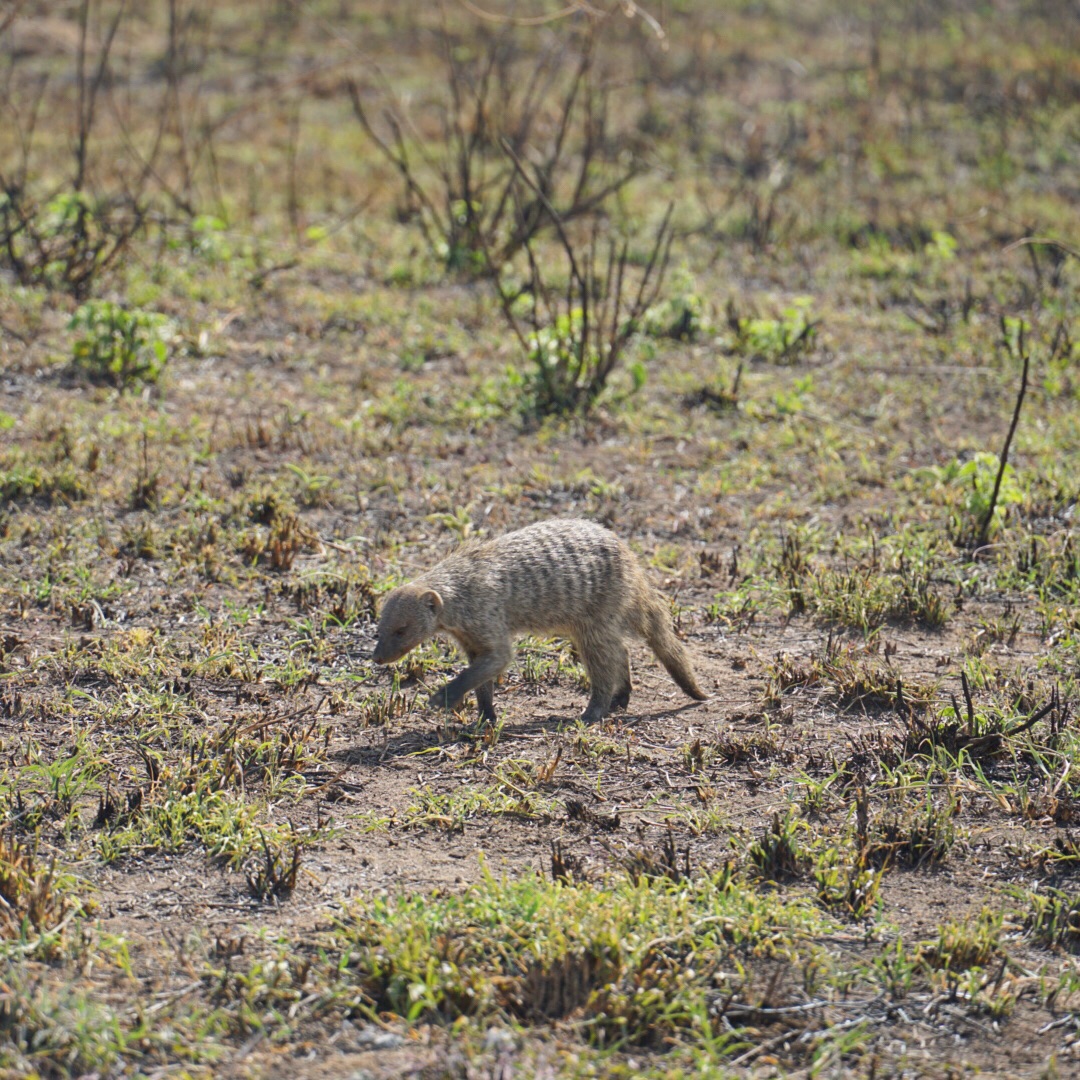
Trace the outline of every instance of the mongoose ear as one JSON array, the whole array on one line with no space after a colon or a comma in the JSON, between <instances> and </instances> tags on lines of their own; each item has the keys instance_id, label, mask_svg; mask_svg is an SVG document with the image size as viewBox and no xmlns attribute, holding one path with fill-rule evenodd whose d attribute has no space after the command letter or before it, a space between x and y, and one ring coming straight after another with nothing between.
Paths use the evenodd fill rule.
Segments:
<instances>
[{"instance_id":1,"label":"mongoose ear","mask_svg":"<svg viewBox=\"0 0 1080 1080\"><path fill-rule=\"evenodd\" d=\"M437 615L443 609L443 601L438 592L432 589L427 589L420 597L421 602L428 605L431 609L433 613Z\"/></svg>"}]
</instances>

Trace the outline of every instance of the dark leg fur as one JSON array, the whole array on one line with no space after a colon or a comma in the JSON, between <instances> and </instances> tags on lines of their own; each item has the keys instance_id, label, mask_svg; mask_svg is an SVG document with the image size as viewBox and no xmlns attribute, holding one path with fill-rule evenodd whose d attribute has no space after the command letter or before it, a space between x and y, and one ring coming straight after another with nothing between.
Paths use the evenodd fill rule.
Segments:
<instances>
[{"instance_id":1,"label":"dark leg fur","mask_svg":"<svg viewBox=\"0 0 1080 1080\"><path fill-rule=\"evenodd\" d=\"M616 693L622 691L624 680L628 673L628 663L626 651L621 641L611 639L578 644L578 651L586 668L590 683L590 698L582 718L584 722L594 723L605 718L611 710ZM628 689L625 696L629 699Z\"/></svg>"},{"instance_id":2,"label":"dark leg fur","mask_svg":"<svg viewBox=\"0 0 1080 1080\"><path fill-rule=\"evenodd\" d=\"M479 717L488 722L494 722L497 718L493 702L494 681L490 681L476 688L476 695Z\"/></svg>"},{"instance_id":3,"label":"dark leg fur","mask_svg":"<svg viewBox=\"0 0 1080 1080\"><path fill-rule=\"evenodd\" d=\"M597 693L593 691L581 719L585 723L596 723L604 719L609 713L611 709L611 699L606 695Z\"/></svg>"},{"instance_id":4,"label":"dark leg fur","mask_svg":"<svg viewBox=\"0 0 1080 1080\"><path fill-rule=\"evenodd\" d=\"M628 707L631 691L631 687L628 685L616 692L611 701L611 711L625 711Z\"/></svg>"},{"instance_id":5,"label":"dark leg fur","mask_svg":"<svg viewBox=\"0 0 1080 1080\"><path fill-rule=\"evenodd\" d=\"M612 698L611 705L612 711L625 710L628 706L632 688L632 683L628 655L624 646L623 648L621 681Z\"/></svg>"},{"instance_id":6,"label":"dark leg fur","mask_svg":"<svg viewBox=\"0 0 1080 1080\"><path fill-rule=\"evenodd\" d=\"M491 680L476 687L475 691L479 716L483 721L493 722L497 719L493 702L494 680ZM468 656L471 664L476 661L478 655L474 652L470 652Z\"/></svg>"},{"instance_id":7,"label":"dark leg fur","mask_svg":"<svg viewBox=\"0 0 1080 1080\"><path fill-rule=\"evenodd\" d=\"M458 710L465 695L475 689L480 715L487 720L494 720L493 692L494 680L510 661L510 648L508 643L504 649L470 656L470 664L466 669L436 692L430 700L435 706L451 710Z\"/></svg>"}]
</instances>

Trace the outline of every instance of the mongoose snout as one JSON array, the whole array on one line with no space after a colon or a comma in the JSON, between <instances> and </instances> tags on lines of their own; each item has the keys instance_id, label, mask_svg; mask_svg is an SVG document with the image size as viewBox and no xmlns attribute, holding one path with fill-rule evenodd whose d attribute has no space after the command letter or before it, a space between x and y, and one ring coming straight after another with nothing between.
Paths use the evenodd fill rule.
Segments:
<instances>
[{"instance_id":1,"label":"mongoose snout","mask_svg":"<svg viewBox=\"0 0 1080 1080\"><path fill-rule=\"evenodd\" d=\"M475 690L480 716L494 721L493 683L512 661L514 638L531 632L566 637L573 643L590 679L590 698L582 719L590 723L602 719L613 709L627 708L632 687L626 639L643 637L682 690L691 697L702 701L706 696L697 683L688 654L674 633L667 601L652 588L632 551L613 533L600 525L580 519L556 519L535 524L482 543L468 543L412 582L392 590L382 603L373 660L380 665L393 663L439 632L454 638L470 660L467 668L435 693L431 700L440 706L456 710L467 693Z\"/></svg>"},{"instance_id":2,"label":"mongoose snout","mask_svg":"<svg viewBox=\"0 0 1080 1080\"><path fill-rule=\"evenodd\" d=\"M395 589L388 595L383 604L378 626L376 644L372 658L375 663L382 665L394 663L414 648L434 635L439 629L438 618L444 604L437 590L418 587L414 584Z\"/></svg>"},{"instance_id":3,"label":"mongoose snout","mask_svg":"<svg viewBox=\"0 0 1080 1080\"><path fill-rule=\"evenodd\" d=\"M372 654L371 658L374 663L378 665L388 665L394 663L401 658L405 654L401 652L396 652L392 653L389 649L378 644Z\"/></svg>"}]
</instances>

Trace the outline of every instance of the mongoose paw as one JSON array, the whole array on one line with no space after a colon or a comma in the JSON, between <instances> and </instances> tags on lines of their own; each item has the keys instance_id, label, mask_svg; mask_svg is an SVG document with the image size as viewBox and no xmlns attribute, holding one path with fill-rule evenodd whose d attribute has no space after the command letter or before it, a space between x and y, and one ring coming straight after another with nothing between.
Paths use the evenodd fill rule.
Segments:
<instances>
[{"instance_id":1,"label":"mongoose paw","mask_svg":"<svg viewBox=\"0 0 1080 1080\"><path fill-rule=\"evenodd\" d=\"M450 683L434 692L429 699L429 703L435 707L451 711L455 711L460 708L462 701L462 696L455 691Z\"/></svg>"},{"instance_id":2,"label":"mongoose paw","mask_svg":"<svg viewBox=\"0 0 1080 1080\"><path fill-rule=\"evenodd\" d=\"M612 697L611 708L613 711L620 710L624 710L628 707L631 691L631 687L627 686L619 691Z\"/></svg>"}]
</instances>

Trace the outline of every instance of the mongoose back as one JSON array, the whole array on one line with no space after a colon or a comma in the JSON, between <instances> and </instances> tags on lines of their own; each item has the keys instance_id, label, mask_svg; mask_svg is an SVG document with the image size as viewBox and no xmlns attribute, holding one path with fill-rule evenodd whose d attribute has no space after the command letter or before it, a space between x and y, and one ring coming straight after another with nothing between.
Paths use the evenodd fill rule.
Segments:
<instances>
[{"instance_id":1,"label":"mongoose back","mask_svg":"<svg viewBox=\"0 0 1080 1080\"><path fill-rule=\"evenodd\" d=\"M538 523L484 542L466 544L430 570L388 594L382 604L373 659L378 664L391 664L438 632L455 638L469 659L468 667L434 694L433 703L456 710L467 692L475 691L481 717L494 721L493 683L511 662L513 638L529 632L564 637L573 643L589 677L591 695L582 719L591 723L628 704L632 684L625 640L632 636L644 638L680 688L694 700L707 697L697 683L687 652L675 636L666 600L652 588L634 554L613 532L597 524L579 519L557 519Z\"/></svg>"}]
</instances>

